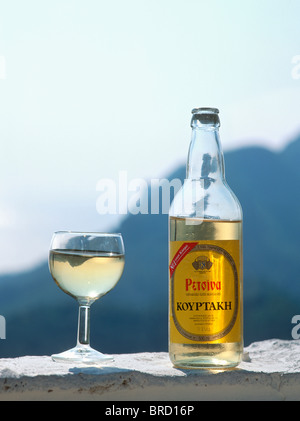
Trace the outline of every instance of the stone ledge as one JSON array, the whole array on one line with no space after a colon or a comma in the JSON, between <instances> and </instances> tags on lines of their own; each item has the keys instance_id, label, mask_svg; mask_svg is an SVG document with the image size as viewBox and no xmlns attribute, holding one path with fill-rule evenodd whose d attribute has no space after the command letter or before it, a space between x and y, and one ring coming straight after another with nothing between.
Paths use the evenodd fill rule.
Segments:
<instances>
[{"instance_id":1,"label":"stone ledge","mask_svg":"<svg viewBox=\"0 0 300 421\"><path fill-rule=\"evenodd\" d=\"M170 362L167 353L147 353L115 355L115 361L104 367L76 366L74 364L54 363L49 356L28 356L10 359L0 359L0 400L64 400L147 401L196 401L219 400L300 400L300 340L291 341L273 340L254 343L245 349L245 359L236 369L216 372L205 370L182 370L174 368Z\"/></svg>"}]
</instances>

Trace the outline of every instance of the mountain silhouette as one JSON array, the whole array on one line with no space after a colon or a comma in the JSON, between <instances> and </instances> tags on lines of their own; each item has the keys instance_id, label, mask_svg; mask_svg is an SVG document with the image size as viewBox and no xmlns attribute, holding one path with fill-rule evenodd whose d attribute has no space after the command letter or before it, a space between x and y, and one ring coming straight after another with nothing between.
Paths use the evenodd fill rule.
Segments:
<instances>
[{"instance_id":1,"label":"mountain silhouette","mask_svg":"<svg viewBox=\"0 0 300 421\"><path fill-rule=\"evenodd\" d=\"M300 224L299 179L298 161L300 154L300 136L279 153L258 147L248 147L225 153L226 180L242 204L244 216L244 330L245 346L254 341L272 338L291 339L291 318L300 311L299 253L300 249L299 228ZM148 351L167 351L168 343L168 216L162 213L155 215L128 215L117 229L123 234L126 252L126 260L124 273L118 285L108 294L91 306L91 345L105 353L126 353ZM47 355L67 349L76 344L78 306L76 301L64 293L56 286L49 273L47 262L23 273L0 276L0 312L6 319L6 339L0 341L0 356L13 357L23 355ZM170 179L185 179L185 166L166 177Z\"/></svg>"}]
</instances>

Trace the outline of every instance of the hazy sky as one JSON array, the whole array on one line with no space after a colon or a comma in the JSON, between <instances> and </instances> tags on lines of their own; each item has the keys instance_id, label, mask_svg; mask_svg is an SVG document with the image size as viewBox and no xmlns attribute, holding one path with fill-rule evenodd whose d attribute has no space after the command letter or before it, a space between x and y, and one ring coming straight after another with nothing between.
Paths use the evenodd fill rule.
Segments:
<instances>
[{"instance_id":1,"label":"hazy sky","mask_svg":"<svg viewBox=\"0 0 300 421\"><path fill-rule=\"evenodd\" d=\"M279 149L300 131L300 0L116 0L111 2L99 0L0 0L0 135L2 150L0 157L0 271L18 269L46 258L52 231L60 229L93 230L106 228L107 219L96 212L97 182L103 178L117 179L119 171L126 170L129 177L164 177L177 162L185 160L189 145L191 108L203 106L219 107L222 125L221 136L224 150L254 144Z\"/></svg>"}]
</instances>

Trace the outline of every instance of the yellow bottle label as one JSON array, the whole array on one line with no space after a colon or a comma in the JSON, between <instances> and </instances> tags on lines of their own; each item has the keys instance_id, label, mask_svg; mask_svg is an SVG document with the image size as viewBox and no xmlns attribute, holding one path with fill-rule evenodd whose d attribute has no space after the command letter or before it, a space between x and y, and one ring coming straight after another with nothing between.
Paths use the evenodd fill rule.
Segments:
<instances>
[{"instance_id":1,"label":"yellow bottle label","mask_svg":"<svg viewBox=\"0 0 300 421\"><path fill-rule=\"evenodd\" d=\"M241 342L241 326L240 283L240 240L216 240L214 241L206 241L192 242L174 241L170 242L170 320L169 327L170 341L176 343L218 343Z\"/></svg>"}]
</instances>

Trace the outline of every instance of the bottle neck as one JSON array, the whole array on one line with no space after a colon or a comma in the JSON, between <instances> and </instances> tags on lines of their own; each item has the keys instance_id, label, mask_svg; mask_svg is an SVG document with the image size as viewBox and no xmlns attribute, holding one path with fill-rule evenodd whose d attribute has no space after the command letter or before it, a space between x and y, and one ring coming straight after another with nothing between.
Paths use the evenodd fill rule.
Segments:
<instances>
[{"instance_id":1,"label":"bottle neck","mask_svg":"<svg viewBox=\"0 0 300 421\"><path fill-rule=\"evenodd\" d=\"M201 124L197 119L195 122L193 117L192 124L192 128L193 128L191 141L188 155L187 170L187 179L199 180L202 179L207 181L209 185L213 182L220 180L224 180L225 178L224 160L219 138L219 132L218 125L213 125Z\"/></svg>"}]
</instances>

